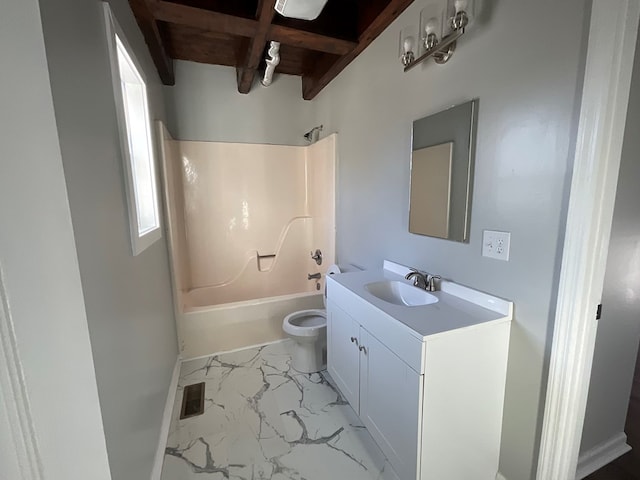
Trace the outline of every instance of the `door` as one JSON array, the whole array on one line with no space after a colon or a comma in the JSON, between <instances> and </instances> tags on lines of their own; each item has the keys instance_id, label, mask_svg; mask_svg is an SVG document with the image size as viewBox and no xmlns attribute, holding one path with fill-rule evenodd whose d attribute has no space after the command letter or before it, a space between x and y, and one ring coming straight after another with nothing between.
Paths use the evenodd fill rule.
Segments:
<instances>
[{"instance_id":1,"label":"door","mask_svg":"<svg viewBox=\"0 0 640 480\"><path fill-rule=\"evenodd\" d=\"M402 480L415 480L419 473L420 445L422 418L422 410L423 376L417 373L361 326L360 331L361 365L360 382L360 417Z\"/></svg>"},{"instance_id":2,"label":"door","mask_svg":"<svg viewBox=\"0 0 640 480\"><path fill-rule=\"evenodd\" d=\"M360 357L359 346L359 324L333 303L329 301L327 312L328 368L329 373L346 399L355 411L359 414L359 366Z\"/></svg>"}]
</instances>

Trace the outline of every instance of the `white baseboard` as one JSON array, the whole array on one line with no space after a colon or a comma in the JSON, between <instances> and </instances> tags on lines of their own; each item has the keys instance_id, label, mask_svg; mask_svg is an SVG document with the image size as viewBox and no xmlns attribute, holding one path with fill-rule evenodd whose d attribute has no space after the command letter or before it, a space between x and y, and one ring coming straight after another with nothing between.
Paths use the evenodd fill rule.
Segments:
<instances>
[{"instance_id":1,"label":"white baseboard","mask_svg":"<svg viewBox=\"0 0 640 480\"><path fill-rule=\"evenodd\" d=\"M631 447L626 443L627 437L625 433L621 433L580 455L576 475L576 480L581 480L592 473L606 465L617 458L631 450ZM507 480L504 475L499 472L496 475L496 480Z\"/></svg>"},{"instance_id":2,"label":"white baseboard","mask_svg":"<svg viewBox=\"0 0 640 480\"><path fill-rule=\"evenodd\" d=\"M587 476L611 462L617 458L631 450L631 447L626 443L627 437L625 433L621 432L608 440L581 454L578 461L578 466L576 474L576 480L581 480Z\"/></svg>"},{"instance_id":3,"label":"white baseboard","mask_svg":"<svg viewBox=\"0 0 640 480\"><path fill-rule=\"evenodd\" d=\"M256 344L249 345L227 350L219 351L212 353L194 357L190 357L182 358L181 362L186 362L194 360L206 359L211 357L230 353L234 353L249 349L262 347L287 341L288 337L286 338L278 339Z\"/></svg>"},{"instance_id":4,"label":"white baseboard","mask_svg":"<svg viewBox=\"0 0 640 480\"><path fill-rule=\"evenodd\" d=\"M160 480L161 478L163 463L169 432L178 384L180 373L180 369L182 361L178 356L174 369L168 391L167 398L163 415L160 434L156 454L154 459L154 463L151 475L151 480Z\"/></svg>"}]
</instances>

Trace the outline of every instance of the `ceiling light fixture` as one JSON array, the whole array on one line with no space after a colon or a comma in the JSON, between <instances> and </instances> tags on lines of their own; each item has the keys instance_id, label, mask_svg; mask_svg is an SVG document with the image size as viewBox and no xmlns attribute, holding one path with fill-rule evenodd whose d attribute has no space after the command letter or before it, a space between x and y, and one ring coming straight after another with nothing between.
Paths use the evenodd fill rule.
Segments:
<instances>
[{"instance_id":1,"label":"ceiling light fixture","mask_svg":"<svg viewBox=\"0 0 640 480\"><path fill-rule=\"evenodd\" d=\"M275 10L281 15L286 17L307 20L314 20L319 16L328 0L278 0L275 6Z\"/></svg>"}]
</instances>

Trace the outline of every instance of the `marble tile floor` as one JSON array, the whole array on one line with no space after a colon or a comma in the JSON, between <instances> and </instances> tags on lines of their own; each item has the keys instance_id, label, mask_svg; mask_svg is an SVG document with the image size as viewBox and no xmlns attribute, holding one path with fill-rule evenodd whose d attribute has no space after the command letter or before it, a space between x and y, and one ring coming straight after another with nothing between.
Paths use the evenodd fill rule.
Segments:
<instances>
[{"instance_id":1,"label":"marble tile floor","mask_svg":"<svg viewBox=\"0 0 640 480\"><path fill-rule=\"evenodd\" d=\"M396 478L388 462L352 409L333 385L327 373L301 374L291 369L290 344L288 340L265 346L184 362L182 366L162 472L162 480L368 480L372 479L391 480ZM183 386L205 381L205 412L200 416L179 420Z\"/></svg>"}]
</instances>

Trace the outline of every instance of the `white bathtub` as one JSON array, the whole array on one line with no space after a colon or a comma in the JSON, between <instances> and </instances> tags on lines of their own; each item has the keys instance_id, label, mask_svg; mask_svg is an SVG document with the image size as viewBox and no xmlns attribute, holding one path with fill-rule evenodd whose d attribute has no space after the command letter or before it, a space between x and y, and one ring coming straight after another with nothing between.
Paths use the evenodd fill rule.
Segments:
<instances>
[{"instance_id":1,"label":"white bathtub","mask_svg":"<svg viewBox=\"0 0 640 480\"><path fill-rule=\"evenodd\" d=\"M287 338L282 329L283 318L288 314L298 310L323 308L322 293L301 293L225 304L213 306L195 307L189 300L189 294L203 296L196 290L184 294L183 308L178 322L181 356L186 359L198 357L218 352L256 345L280 339Z\"/></svg>"},{"instance_id":2,"label":"white bathtub","mask_svg":"<svg viewBox=\"0 0 640 480\"><path fill-rule=\"evenodd\" d=\"M299 310L321 308L325 269L335 261L335 188L336 134L305 147L294 146L199 142L173 140L164 126L160 123L158 127L163 167L163 181L175 310L182 358L192 358L263 343L283 338L282 323L285 315ZM311 255L321 249L323 261L319 266ZM320 282L308 276L322 275Z\"/></svg>"}]
</instances>

